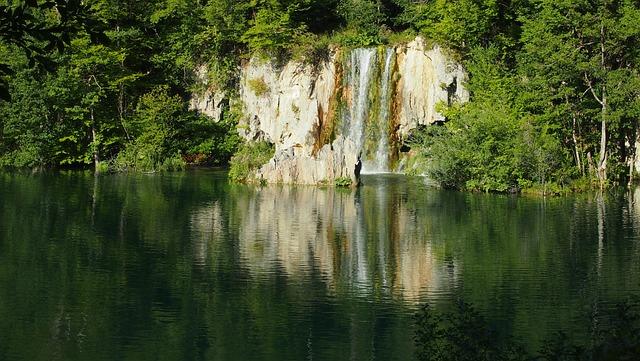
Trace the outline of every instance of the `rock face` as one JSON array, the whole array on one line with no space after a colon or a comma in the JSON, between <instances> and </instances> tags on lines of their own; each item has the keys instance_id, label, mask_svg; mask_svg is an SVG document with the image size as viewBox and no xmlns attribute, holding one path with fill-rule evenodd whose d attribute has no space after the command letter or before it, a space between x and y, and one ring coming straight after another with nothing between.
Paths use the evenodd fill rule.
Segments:
<instances>
[{"instance_id":1,"label":"rock face","mask_svg":"<svg viewBox=\"0 0 640 361\"><path fill-rule=\"evenodd\" d=\"M436 103L466 102L470 96L463 86L467 74L460 65L450 60L437 45L428 49L420 36L410 43L393 47L364 48L347 51L334 49L327 60L314 65L289 62L279 69L273 64L252 58L241 70L239 97L244 116L239 128L241 135L250 141L262 140L275 144L276 155L255 174L256 179L274 183L288 183L307 184L330 183L339 178L348 178L357 183L360 172L398 172L401 145L415 127L445 120L436 110ZM193 98L191 107L220 120L226 103L224 94L209 91Z\"/></svg>"},{"instance_id":2,"label":"rock face","mask_svg":"<svg viewBox=\"0 0 640 361\"><path fill-rule=\"evenodd\" d=\"M221 120L226 106L228 106L228 100L225 92L219 91L212 91L211 89L207 89L206 91L194 93L190 101L189 108L197 111L214 119L216 122ZM207 84L208 82L207 66L200 66L195 72L197 83L202 84Z\"/></svg>"},{"instance_id":3,"label":"rock face","mask_svg":"<svg viewBox=\"0 0 640 361\"><path fill-rule=\"evenodd\" d=\"M398 94L402 100L402 105L400 111L400 131L402 135L406 135L419 125L426 125L445 120L443 116L436 111L436 105L440 102L450 105L455 102L468 102L469 94L464 87L467 76L461 65L451 60L445 55L440 47L436 45L431 49L425 52L425 44L423 38L418 38L403 49L399 49L398 62L400 77L400 94Z\"/></svg>"}]
</instances>

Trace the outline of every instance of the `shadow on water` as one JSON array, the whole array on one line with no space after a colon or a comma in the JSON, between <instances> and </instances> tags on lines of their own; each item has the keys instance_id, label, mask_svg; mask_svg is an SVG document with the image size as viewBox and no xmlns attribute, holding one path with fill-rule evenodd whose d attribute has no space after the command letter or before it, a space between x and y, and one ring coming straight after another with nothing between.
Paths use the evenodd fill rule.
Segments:
<instances>
[{"instance_id":1,"label":"shadow on water","mask_svg":"<svg viewBox=\"0 0 640 361\"><path fill-rule=\"evenodd\" d=\"M457 298L472 304L501 338L512 334L530 352L538 350L553 331L564 330L581 342L590 339L590 321L583 316L591 311L608 312L617 300L640 292L640 192L596 198L591 195L546 199L450 192L431 188L420 179L388 175L364 176L363 186L356 189L276 186L258 187L228 184L224 172L198 171L149 175L94 175L82 172L31 174L0 174L0 360L155 360L159 354L166 360L299 360L303 359L404 360L415 358L414 313L427 301L441 315L455 308Z\"/></svg>"}]
</instances>

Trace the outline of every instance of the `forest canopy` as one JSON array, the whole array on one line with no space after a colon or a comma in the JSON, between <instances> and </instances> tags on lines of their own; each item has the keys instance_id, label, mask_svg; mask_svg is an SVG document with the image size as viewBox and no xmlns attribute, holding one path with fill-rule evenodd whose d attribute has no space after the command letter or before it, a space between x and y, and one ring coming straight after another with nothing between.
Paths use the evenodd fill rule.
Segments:
<instances>
[{"instance_id":1,"label":"forest canopy","mask_svg":"<svg viewBox=\"0 0 640 361\"><path fill-rule=\"evenodd\" d=\"M640 105L640 1L498 0L129 0L88 0L81 3L68 0L28 1L0 0L0 100L0 167L20 168L65 166L149 170L182 168L186 162L202 164L226 164L240 142L235 129L240 111L228 111L220 124L187 109L188 99L195 86L194 75L197 65L208 64L212 84L231 90L235 87L239 62L253 55L274 59L318 60L330 45L349 47L372 46L405 41L419 34L450 49L468 70L471 102L444 110L448 123L414 134L412 147L430 160L425 170L444 186L465 189L507 191L543 186L551 188L584 184L626 184L633 179Z\"/></svg>"}]
</instances>

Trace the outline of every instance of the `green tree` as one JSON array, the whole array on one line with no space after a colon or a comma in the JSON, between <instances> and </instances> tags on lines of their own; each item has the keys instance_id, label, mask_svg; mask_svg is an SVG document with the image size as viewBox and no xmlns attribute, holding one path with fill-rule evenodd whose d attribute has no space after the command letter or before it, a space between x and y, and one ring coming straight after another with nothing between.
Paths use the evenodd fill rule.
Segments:
<instances>
[{"instance_id":1,"label":"green tree","mask_svg":"<svg viewBox=\"0 0 640 361\"><path fill-rule=\"evenodd\" d=\"M531 105L528 110L553 127L571 129L570 138L565 133L565 138L571 139L576 167L584 173L586 168L597 177L602 187L609 181L624 182L630 174L625 170L631 159L636 136L638 108L638 54L636 49L640 40L640 29L634 20L640 13L638 3L631 1L602 1L598 2L548 1L535 1L536 14L522 17L522 36L523 50L520 56L520 67L528 88L525 94L526 103Z\"/></svg>"},{"instance_id":2,"label":"green tree","mask_svg":"<svg viewBox=\"0 0 640 361\"><path fill-rule=\"evenodd\" d=\"M297 23L295 20L295 15L307 1L284 1L270 0L259 2L261 5L256 8L249 22L249 27L246 32L242 35L241 40L246 43L249 49L254 52L259 52L267 56L276 56L282 54L285 50L289 48L292 42L306 31L306 27L304 23Z\"/></svg>"},{"instance_id":3,"label":"green tree","mask_svg":"<svg viewBox=\"0 0 640 361\"><path fill-rule=\"evenodd\" d=\"M397 0L404 10L398 18L400 22L436 41L453 48L465 52L478 45L486 46L497 41L504 46L512 46L516 35L513 27L516 8L510 1L494 0L459 0L451 1L443 0L427 1Z\"/></svg>"},{"instance_id":4,"label":"green tree","mask_svg":"<svg viewBox=\"0 0 640 361\"><path fill-rule=\"evenodd\" d=\"M166 168L182 167L180 153L177 145L179 129L182 125L183 120L180 115L183 104L179 96L170 95L167 86L162 86L154 89L141 97L134 116L129 119L127 126L130 132L132 139L118 157L117 164L118 169L136 169L146 171L151 171Z\"/></svg>"},{"instance_id":5,"label":"green tree","mask_svg":"<svg viewBox=\"0 0 640 361\"><path fill-rule=\"evenodd\" d=\"M378 33L380 25L384 23L385 17L382 11L383 10L381 2L378 0L342 0L338 6L338 11L339 13L345 21L347 27L354 29L364 34L371 35Z\"/></svg>"},{"instance_id":6,"label":"green tree","mask_svg":"<svg viewBox=\"0 0 640 361\"><path fill-rule=\"evenodd\" d=\"M46 1L26 0L0 2L0 44L12 46L18 49L27 56L31 67L38 64L50 70L53 66L50 56L52 52L57 51L61 52L70 42L71 36L81 30L88 32L93 40L99 40L104 41L102 31L102 24L92 16L88 6L77 0L50 0ZM6 77L15 73L8 64L1 62L0 67L0 100L6 100L10 99Z\"/></svg>"},{"instance_id":7,"label":"green tree","mask_svg":"<svg viewBox=\"0 0 640 361\"><path fill-rule=\"evenodd\" d=\"M430 161L427 171L436 180L446 187L462 189L505 192L518 190L536 183L544 185L552 180L558 182L566 181L567 175L562 171L566 166L566 157L563 147L548 126L527 115L518 102L518 79L500 59L499 48L475 48L470 55L471 60L464 63L472 76L468 86L474 100L464 105L456 105L443 111L448 119L443 130L419 135L417 146Z\"/></svg>"}]
</instances>

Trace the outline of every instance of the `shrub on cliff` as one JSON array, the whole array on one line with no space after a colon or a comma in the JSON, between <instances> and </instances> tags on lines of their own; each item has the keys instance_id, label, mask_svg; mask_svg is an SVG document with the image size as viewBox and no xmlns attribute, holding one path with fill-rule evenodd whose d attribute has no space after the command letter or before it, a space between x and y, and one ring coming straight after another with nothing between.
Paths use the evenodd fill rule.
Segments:
<instances>
[{"instance_id":1,"label":"shrub on cliff","mask_svg":"<svg viewBox=\"0 0 640 361\"><path fill-rule=\"evenodd\" d=\"M263 77L259 77L261 78L249 79L248 81L248 85L250 89L256 96L261 97L267 94L270 90Z\"/></svg>"},{"instance_id":2,"label":"shrub on cliff","mask_svg":"<svg viewBox=\"0 0 640 361\"><path fill-rule=\"evenodd\" d=\"M251 181L252 174L273 157L275 150L274 146L267 142L246 142L240 146L236 154L232 157L230 162L229 179L234 182L246 182Z\"/></svg>"}]
</instances>

